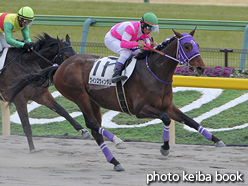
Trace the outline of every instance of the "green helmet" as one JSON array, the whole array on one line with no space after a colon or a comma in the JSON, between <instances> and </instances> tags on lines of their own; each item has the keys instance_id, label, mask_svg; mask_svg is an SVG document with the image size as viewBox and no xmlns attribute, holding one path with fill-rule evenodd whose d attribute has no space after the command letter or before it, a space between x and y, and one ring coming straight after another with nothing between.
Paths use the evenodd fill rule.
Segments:
<instances>
[{"instance_id":1,"label":"green helmet","mask_svg":"<svg viewBox=\"0 0 248 186\"><path fill-rule=\"evenodd\" d=\"M142 20L147 24L152 26L153 25L158 25L158 20L155 14L154 14L150 12L151 13L147 13L142 16Z\"/></svg>"},{"instance_id":2,"label":"green helmet","mask_svg":"<svg viewBox=\"0 0 248 186\"><path fill-rule=\"evenodd\" d=\"M25 20L33 20L34 18L34 13L32 9L30 7L26 6L27 7L22 7L18 12L19 17L20 17Z\"/></svg>"},{"instance_id":3,"label":"green helmet","mask_svg":"<svg viewBox=\"0 0 248 186\"><path fill-rule=\"evenodd\" d=\"M141 19L148 27L146 28L150 28L152 31L153 32L159 32L158 20L156 16L156 15L150 12L145 14L144 14Z\"/></svg>"}]
</instances>

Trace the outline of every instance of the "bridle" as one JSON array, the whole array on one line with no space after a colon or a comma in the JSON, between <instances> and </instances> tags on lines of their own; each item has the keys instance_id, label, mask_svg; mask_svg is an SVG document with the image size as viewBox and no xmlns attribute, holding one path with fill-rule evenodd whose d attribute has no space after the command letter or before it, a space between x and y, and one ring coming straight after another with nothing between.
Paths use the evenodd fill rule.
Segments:
<instances>
[{"instance_id":1,"label":"bridle","mask_svg":"<svg viewBox=\"0 0 248 186\"><path fill-rule=\"evenodd\" d=\"M59 65L64 61L63 58L64 53L69 53L70 55L71 56L77 54L74 50L72 46L65 46L62 48L60 48L58 54L54 57L53 62L54 65L55 63L55 61L58 57L58 61L57 64Z\"/></svg>"},{"instance_id":2,"label":"bridle","mask_svg":"<svg viewBox=\"0 0 248 186\"><path fill-rule=\"evenodd\" d=\"M196 41L195 41L191 35L187 34L181 34L184 35L184 36L180 38L177 38L177 47L176 58L173 57L164 53L164 52L154 49L151 47L146 46L146 48L147 48L162 55L175 61L182 65L189 66L187 67L192 68L189 63L190 63L191 60L198 56L200 56L198 47ZM157 80L165 84L172 84L173 81L169 83L162 80L155 75L150 68L148 62L148 56L146 56L146 65L148 69ZM184 51L184 45L186 42L190 42L193 46L192 51L188 53ZM197 46L197 47L194 47L195 46Z\"/></svg>"},{"instance_id":3,"label":"bridle","mask_svg":"<svg viewBox=\"0 0 248 186\"><path fill-rule=\"evenodd\" d=\"M190 66L189 62L193 59L198 56L200 56L198 47L196 48L194 47L193 53L194 51L193 55L192 52L188 53L185 52L183 46L184 43L187 43L183 40L187 39L188 42L190 40L191 44L193 41L195 45L197 44L196 42L191 35L188 34L180 38L177 38L177 49L176 58L173 57L168 55L161 51L155 49L148 46L144 46L147 48L153 51L171 59L177 62L181 65L185 65L190 67ZM189 37L191 38L188 38Z\"/></svg>"}]
</instances>

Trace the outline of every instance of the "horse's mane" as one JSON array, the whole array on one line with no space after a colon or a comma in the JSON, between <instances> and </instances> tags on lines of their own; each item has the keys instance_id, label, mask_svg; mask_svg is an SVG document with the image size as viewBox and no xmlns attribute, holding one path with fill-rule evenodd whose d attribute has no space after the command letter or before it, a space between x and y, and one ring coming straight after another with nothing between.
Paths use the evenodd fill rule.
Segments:
<instances>
[{"instance_id":1,"label":"horse's mane","mask_svg":"<svg viewBox=\"0 0 248 186\"><path fill-rule=\"evenodd\" d=\"M162 43L157 46L156 50L159 50L160 51L166 47L173 41L177 38L173 36L174 37L172 37L168 40L163 41ZM144 50L144 51L138 54L135 58L138 59L143 59L148 55L155 53L154 51L148 50Z\"/></svg>"},{"instance_id":2,"label":"horse's mane","mask_svg":"<svg viewBox=\"0 0 248 186\"><path fill-rule=\"evenodd\" d=\"M58 44L57 39L53 38L46 33L43 33L43 35L38 35L36 38L35 36L36 40L34 44L33 49L36 51L44 50L48 50L52 48L53 46Z\"/></svg>"}]
</instances>

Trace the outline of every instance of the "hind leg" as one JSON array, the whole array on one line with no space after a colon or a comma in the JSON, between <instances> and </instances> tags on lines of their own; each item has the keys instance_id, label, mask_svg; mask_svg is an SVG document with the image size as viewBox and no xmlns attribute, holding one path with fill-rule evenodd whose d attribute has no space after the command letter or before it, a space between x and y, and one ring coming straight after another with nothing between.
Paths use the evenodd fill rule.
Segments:
<instances>
[{"instance_id":1,"label":"hind leg","mask_svg":"<svg viewBox=\"0 0 248 186\"><path fill-rule=\"evenodd\" d=\"M109 149L104 141L103 136L107 137L110 141L113 141L115 136L111 133L106 130L102 130L101 123L101 116L100 107L94 103L90 101L88 95L81 95L77 100L77 104L83 112L86 124L87 127L91 129L92 133L92 135L101 149L105 156L108 162L113 164L116 171L123 171L125 170L122 166L115 158Z\"/></svg>"},{"instance_id":2,"label":"hind leg","mask_svg":"<svg viewBox=\"0 0 248 186\"><path fill-rule=\"evenodd\" d=\"M71 117L67 111L60 105L57 102L53 97L49 91L44 92L44 93L38 97L37 97L33 100L40 104L45 106L57 113L61 116L65 118L74 128L76 130L79 132L80 132L84 139L88 139L92 137L91 136L89 132L78 123L75 119Z\"/></svg>"},{"instance_id":3,"label":"hind leg","mask_svg":"<svg viewBox=\"0 0 248 186\"><path fill-rule=\"evenodd\" d=\"M90 101L91 107L95 117L100 127L98 129L98 133L104 136L109 140L114 143L117 149L125 149L126 147L123 141L115 135L111 133L105 129L101 127L102 119L101 114L100 107L92 101ZM87 121L86 124L87 126Z\"/></svg>"},{"instance_id":4,"label":"hind leg","mask_svg":"<svg viewBox=\"0 0 248 186\"><path fill-rule=\"evenodd\" d=\"M106 158L108 162L114 165L114 170L119 171L123 171L125 170L122 166L115 158L109 149L104 141L103 136L104 135L98 134L100 133L94 130L90 130L92 131L92 135L102 151ZM85 115L84 116L87 127L90 124L89 121Z\"/></svg>"},{"instance_id":5,"label":"hind leg","mask_svg":"<svg viewBox=\"0 0 248 186\"><path fill-rule=\"evenodd\" d=\"M206 139L214 142L216 147L224 147L225 145L221 140L216 137L206 129L205 128L201 126L191 118L186 115L179 110L174 104L173 107L170 109L169 109L167 113L170 115L170 118L174 119L174 120L182 123L187 125L192 128L193 128L203 135Z\"/></svg>"}]
</instances>

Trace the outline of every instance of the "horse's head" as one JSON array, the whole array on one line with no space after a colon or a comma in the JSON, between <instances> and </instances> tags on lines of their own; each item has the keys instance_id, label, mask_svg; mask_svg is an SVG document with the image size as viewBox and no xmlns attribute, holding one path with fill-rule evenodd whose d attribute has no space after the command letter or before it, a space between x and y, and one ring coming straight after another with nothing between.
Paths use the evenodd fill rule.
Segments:
<instances>
[{"instance_id":1,"label":"horse's head","mask_svg":"<svg viewBox=\"0 0 248 186\"><path fill-rule=\"evenodd\" d=\"M54 62L56 59L56 63L59 65L65 60L69 58L71 56L76 54L76 53L72 46L71 45L70 38L68 34L66 36L66 41L64 41L60 40L58 36L57 35L57 40L59 47L59 52L54 59Z\"/></svg>"},{"instance_id":2,"label":"horse's head","mask_svg":"<svg viewBox=\"0 0 248 186\"><path fill-rule=\"evenodd\" d=\"M46 58L50 60L53 60L53 63L59 64L59 65L65 60L71 56L76 54L75 50L72 47L70 42L70 38L67 33L66 37L66 41L60 40L58 36L57 39L53 38L47 34L45 32L43 36L39 35L37 38L37 40L34 45L34 50L36 51Z\"/></svg>"},{"instance_id":3,"label":"horse's head","mask_svg":"<svg viewBox=\"0 0 248 186\"><path fill-rule=\"evenodd\" d=\"M177 57L179 60L181 65L185 65L189 66L191 70L193 70L195 75L198 76L202 75L204 72L206 68L204 63L199 52L199 46L193 37L194 34L196 29L195 29L188 34L185 33L181 34L180 33L173 30L173 31L178 39L178 46Z\"/></svg>"}]
</instances>

